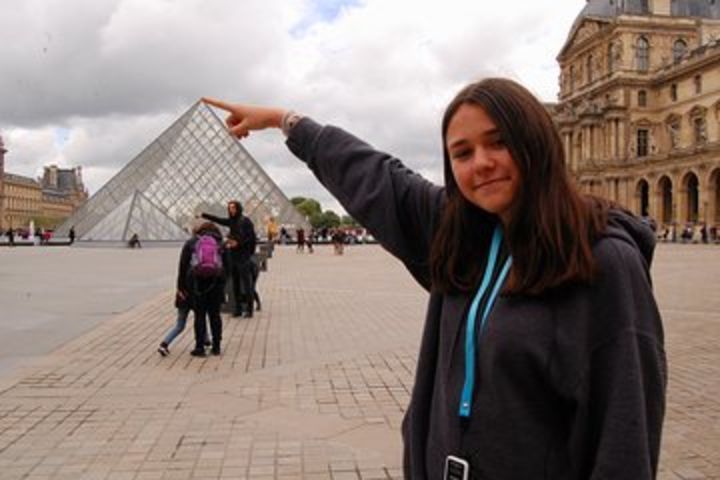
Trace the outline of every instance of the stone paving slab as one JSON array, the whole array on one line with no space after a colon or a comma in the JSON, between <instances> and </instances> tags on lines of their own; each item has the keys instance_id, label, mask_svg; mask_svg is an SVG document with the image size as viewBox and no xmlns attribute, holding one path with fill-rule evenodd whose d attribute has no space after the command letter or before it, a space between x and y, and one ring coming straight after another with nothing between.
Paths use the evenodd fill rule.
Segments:
<instances>
[{"instance_id":1,"label":"stone paving slab","mask_svg":"<svg viewBox=\"0 0 720 480\"><path fill-rule=\"evenodd\" d=\"M106 321L36 362L0 380L0 479L100 479L104 480L225 479L342 479L369 480L402 478L400 424L410 393L427 297L397 262L375 246L348 248L344 256L334 256L330 248L318 247L315 254L295 254L291 248L279 248L260 284L264 309L252 319L224 318L223 355L201 359L189 356L193 337L190 327L171 348L171 355L162 359L154 349L175 318L170 291ZM660 245L656 257L653 279L665 321L671 380L659 479L720 479L720 315L719 280L720 247Z\"/></svg>"}]
</instances>

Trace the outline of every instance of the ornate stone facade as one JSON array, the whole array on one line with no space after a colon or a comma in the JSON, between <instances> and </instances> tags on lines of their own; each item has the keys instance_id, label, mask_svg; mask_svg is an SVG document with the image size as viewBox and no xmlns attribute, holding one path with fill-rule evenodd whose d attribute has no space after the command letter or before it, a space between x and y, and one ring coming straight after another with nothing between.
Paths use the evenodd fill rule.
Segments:
<instances>
[{"instance_id":1,"label":"ornate stone facade","mask_svg":"<svg viewBox=\"0 0 720 480\"><path fill-rule=\"evenodd\" d=\"M563 139L568 166L584 191L604 196L625 205L638 214L654 218L660 224L705 222L709 224L720 224L720 15L715 5L707 0L686 1L679 6L669 0L641 1L632 12L625 11L618 0L590 0L576 21L558 58L561 69L559 103L550 106ZM678 13L698 13L692 17Z\"/></svg>"},{"instance_id":2,"label":"ornate stone facade","mask_svg":"<svg viewBox=\"0 0 720 480\"><path fill-rule=\"evenodd\" d=\"M3 210L2 229L5 230L9 229L26 228L31 220L37 220L41 217L42 209L42 190L40 184L34 179L27 177L8 173L4 173L4 183Z\"/></svg>"},{"instance_id":3,"label":"ornate stone facade","mask_svg":"<svg viewBox=\"0 0 720 480\"><path fill-rule=\"evenodd\" d=\"M53 165L45 167L43 179L36 180L32 178L4 172L4 156L7 151L0 136L0 230L4 231L8 229L27 228L31 220L35 222L36 226L46 228L54 228L71 215L89 196L82 182L81 168L61 169Z\"/></svg>"},{"instance_id":4,"label":"ornate stone facade","mask_svg":"<svg viewBox=\"0 0 720 480\"><path fill-rule=\"evenodd\" d=\"M4 144L1 134L0 136L0 231L2 230L3 222L4 217L5 219L4 208L4 158L7 151L4 146Z\"/></svg>"}]
</instances>

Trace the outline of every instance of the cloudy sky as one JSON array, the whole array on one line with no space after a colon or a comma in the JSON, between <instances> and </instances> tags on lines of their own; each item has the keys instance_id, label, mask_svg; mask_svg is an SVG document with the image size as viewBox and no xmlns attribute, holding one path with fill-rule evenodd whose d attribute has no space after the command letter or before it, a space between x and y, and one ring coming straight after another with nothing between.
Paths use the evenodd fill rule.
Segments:
<instances>
[{"instance_id":1,"label":"cloudy sky","mask_svg":"<svg viewBox=\"0 0 720 480\"><path fill-rule=\"evenodd\" d=\"M288 107L309 114L321 122L337 124L403 159L408 166L439 182L441 175L440 118L447 102L465 83L489 75L510 77L523 83L545 101L555 100L558 72L555 58L585 0L443 0L97 0L0 0L0 132L8 149L6 171L35 177L42 173L42 165L82 166L85 181L92 194L201 96L213 96L232 101ZM285 147L279 131L256 133L243 143L288 196L303 195L317 197L326 209L339 207Z\"/></svg>"}]
</instances>

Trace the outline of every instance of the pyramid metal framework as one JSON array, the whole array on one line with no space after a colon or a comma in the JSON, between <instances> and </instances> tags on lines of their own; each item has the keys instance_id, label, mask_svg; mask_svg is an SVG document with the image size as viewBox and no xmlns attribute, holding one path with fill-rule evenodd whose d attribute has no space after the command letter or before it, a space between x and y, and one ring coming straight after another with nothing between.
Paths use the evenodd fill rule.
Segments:
<instances>
[{"instance_id":1,"label":"pyramid metal framework","mask_svg":"<svg viewBox=\"0 0 720 480\"><path fill-rule=\"evenodd\" d=\"M187 227L194 216L201 212L209 212L225 216L227 202L234 199L242 202L244 213L252 219L259 234L264 231L262 227L271 215L280 224L309 228L307 221L241 144L228 131L213 110L202 102L198 102L185 113L110 180L77 211L57 229L56 236L67 236L72 225L79 240L94 241L126 241L135 233L141 240L174 241L188 238Z\"/></svg>"}]
</instances>

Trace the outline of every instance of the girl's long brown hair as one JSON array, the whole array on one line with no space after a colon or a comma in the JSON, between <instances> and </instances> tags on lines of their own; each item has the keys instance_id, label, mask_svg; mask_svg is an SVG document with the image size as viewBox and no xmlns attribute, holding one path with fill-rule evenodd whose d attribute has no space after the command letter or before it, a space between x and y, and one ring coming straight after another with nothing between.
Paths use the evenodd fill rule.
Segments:
<instances>
[{"instance_id":1,"label":"girl's long brown hair","mask_svg":"<svg viewBox=\"0 0 720 480\"><path fill-rule=\"evenodd\" d=\"M447 107L442 124L442 132L447 201L431 246L430 263L434 287L443 293L468 292L476 288L485 265L485 257L477 253L487 251L492 230L499 219L469 202L460 193L451 169L446 137L449 123L461 105L471 104L481 107L496 125L521 175L521 183L511 209L511 221L505 228L505 239L514 263L504 292L536 295L571 282L590 282L596 270L591 246L603 232L607 222L608 203L598 198L580 194L567 174L561 140L547 110L528 90L511 80L490 78L469 85L463 89Z\"/></svg>"}]
</instances>

